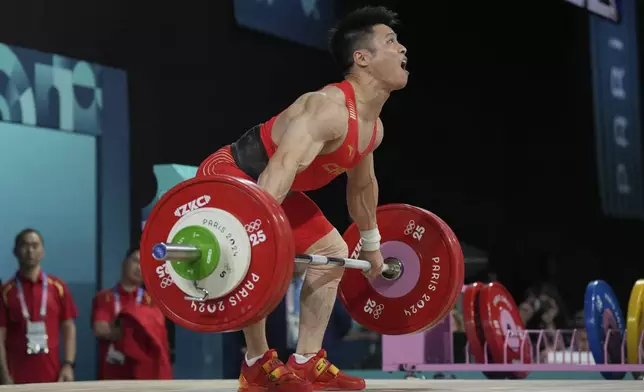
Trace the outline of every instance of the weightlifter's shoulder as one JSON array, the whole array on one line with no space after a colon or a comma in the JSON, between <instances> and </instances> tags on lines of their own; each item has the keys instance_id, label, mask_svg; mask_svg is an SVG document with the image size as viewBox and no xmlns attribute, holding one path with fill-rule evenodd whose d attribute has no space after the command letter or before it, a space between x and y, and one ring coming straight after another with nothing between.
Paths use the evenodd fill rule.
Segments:
<instances>
[{"instance_id":1,"label":"weightlifter's shoulder","mask_svg":"<svg viewBox=\"0 0 644 392\"><path fill-rule=\"evenodd\" d=\"M297 118L303 118L309 121L323 125L323 128L338 132L342 132L342 126L347 124L348 118L348 112L346 108L344 94L341 90L333 86L329 86L321 90L313 92L309 92L302 95L290 106L287 112L288 116L292 119Z\"/></svg>"}]
</instances>

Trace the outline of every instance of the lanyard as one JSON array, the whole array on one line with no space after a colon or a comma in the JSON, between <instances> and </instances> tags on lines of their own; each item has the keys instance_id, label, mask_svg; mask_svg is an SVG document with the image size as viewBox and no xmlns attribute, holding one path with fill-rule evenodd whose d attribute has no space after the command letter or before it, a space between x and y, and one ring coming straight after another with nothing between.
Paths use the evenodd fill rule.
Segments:
<instances>
[{"instance_id":1,"label":"lanyard","mask_svg":"<svg viewBox=\"0 0 644 392\"><path fill-rule=\"evenodd\" d=\"M113 290L114 296L114 300L115 314L117 315L119 314L121 310L120 299L120 295L118 291L118 286L115 286ZM142 301L143 295L143 289L139 287L137 291L136 304L140 305Z\"/></svg>"},{"instance_id":2,"label":"lanyard","mask_svg":"<svg viewBox=\"0 0 644 392\"><path fill-rule=\"evenodd\" d=\"M23 316L26 320L30 320L30 315L26 303L22 286L17 272L16 274L15 280L18 293L18 298L20 303ZM40 315L43 320L46 316L47 310L48 288L48 280L47 275L43 272L41 275L43 281L42 288L42 295L41 304Z\"/></svg>"}]
</instances>

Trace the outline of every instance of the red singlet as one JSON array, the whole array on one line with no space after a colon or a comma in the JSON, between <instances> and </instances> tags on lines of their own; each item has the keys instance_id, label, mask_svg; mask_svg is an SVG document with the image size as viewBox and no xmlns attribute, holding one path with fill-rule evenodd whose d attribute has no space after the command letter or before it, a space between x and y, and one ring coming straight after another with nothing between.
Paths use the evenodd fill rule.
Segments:
<instances>
[{"instance_id":1,"label":"red singlet","mask_svg":"<svg viewBox=\"0 0 644 392\"><path fill-rule=\"evenodd\" d=\"M323 187L341 174L357 165L365 155L373 149L377 134L377 121L374 126L372 138L364 152L360 153L358 149L358 115L355 100L355 92L351 84L347 80L330 85L341 89L344 93L349 114L348 129L344 142L338 149L331 153L317 156L307 168L296 175L291 190L296 191L312 191ZM272 139L271 133L273 125L278 116L275 116L261 126L260 132L263 144L270 160L278 147Z\"/></svg>"}]
</instances>

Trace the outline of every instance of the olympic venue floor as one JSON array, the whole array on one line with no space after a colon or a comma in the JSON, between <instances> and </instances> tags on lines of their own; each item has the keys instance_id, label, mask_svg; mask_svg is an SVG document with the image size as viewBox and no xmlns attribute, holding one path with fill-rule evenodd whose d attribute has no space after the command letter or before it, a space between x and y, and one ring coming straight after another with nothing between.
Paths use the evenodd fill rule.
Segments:
<instances>
[{"instance_id":1,"label":"olympic venue floor","mask_svg":"<svg viewBox=\"0 0 644 392\"><path fill-rule=\"evenodd\" d=\"M602 391L639 392L644 391L644 381L621 380L617 381L576 381L572 380L560 381L538 380L505 380L501 381L483 380L368 380L366 391L375 392L397 392L412 391L419 392L423 391L436 392L483 392L487 391L502 392L506 391L545 392L555 392L574 391L585 392ZM21 392L112 392L200 392L237 391L237 380L221 380L205 381L174 380L170 381L136 381L82 382L69 383L7 386L0 387L0 391Z\"/></svg>"}]
</instances>

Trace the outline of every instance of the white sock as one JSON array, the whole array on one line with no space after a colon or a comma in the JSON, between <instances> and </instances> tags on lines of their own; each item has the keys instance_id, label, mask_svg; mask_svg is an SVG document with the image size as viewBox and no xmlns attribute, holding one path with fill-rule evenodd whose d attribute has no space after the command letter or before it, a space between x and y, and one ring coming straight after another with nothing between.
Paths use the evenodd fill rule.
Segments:
<instances>
[{"instance_id":1,"label":"white sock","mask_svg":"<svg viewBox=\"0 0 644 392\"><path fill-rule=\"evenodd\" d=\"M258 356L253 358L248 359L248 353L246 353L245 358L246 363L249 367L254 365L257 361L263 357L263 355Z\"/></svg>"},{"instance_id":2,"label":"white sock","mask_svg":"<svg viewBox=\"0 0 644 392\"><path fill-rule=\"evenodd\" d=\"M311 358L315 356L316 355L311 355L305 356L298 354L293 354L294 360L295 358L296 363L300 364L304 364L305 363Z\"/></svg>"}]
</instances>

